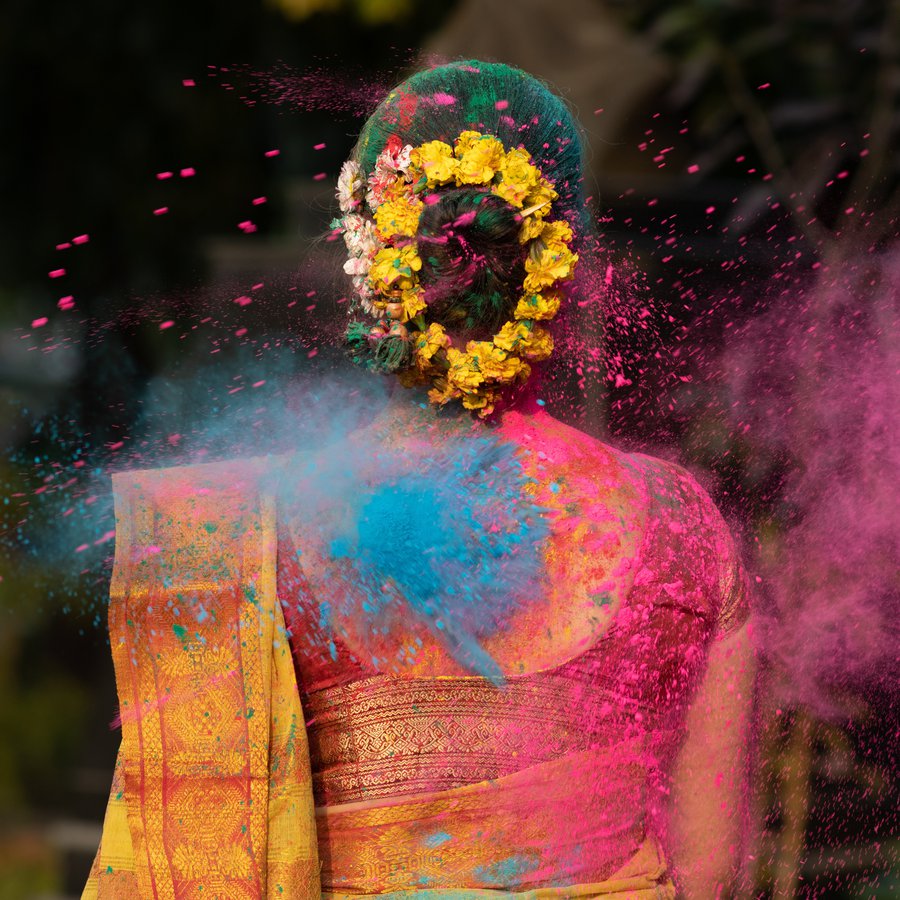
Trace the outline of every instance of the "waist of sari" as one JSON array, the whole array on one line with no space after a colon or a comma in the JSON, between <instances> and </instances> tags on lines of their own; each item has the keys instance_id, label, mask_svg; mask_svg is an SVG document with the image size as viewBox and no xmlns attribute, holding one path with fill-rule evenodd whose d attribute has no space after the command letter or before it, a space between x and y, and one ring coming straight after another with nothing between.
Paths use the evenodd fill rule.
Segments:
<instances>
[{"instance_id":1,"label":"waist of sari","mask_svg":"<svg viewBox=\"0 0 900 900\"><path fill-rule=\"evenodd\" d=\"M606 900L674 900L676 893L674 884L666 873L666 865L657 841L649 835L631 858L608 878L598 882L543 887L521 891L469 888L421 888L413 890L393 890L376 894L323 890L322 900L356 900L376 896L381 900L406 900L413 897L417 900L560 900L602 898Z\"/></svg>"},{"instance_id":2,"label":"waist of sari","mask_svg":"<svg viewBox=\"0 0 900 900\"><path fill-rule=\"evenodd\" d=\"M387 800L368 800L317 808L316 820L323 892L348 897L423 891L479 896L478 892L531 896L531 891L558 891L545 896L561 896L557 884L582 885L585 892L571 896L603 895L600 886L637 858L637 868L621 877L638 878L634 889L657 889L666 870L655 841L648 842L644 822L646 771L639 742L572 754L527 768L507 776L462 787Z\"/></svg>"}]
</instances>

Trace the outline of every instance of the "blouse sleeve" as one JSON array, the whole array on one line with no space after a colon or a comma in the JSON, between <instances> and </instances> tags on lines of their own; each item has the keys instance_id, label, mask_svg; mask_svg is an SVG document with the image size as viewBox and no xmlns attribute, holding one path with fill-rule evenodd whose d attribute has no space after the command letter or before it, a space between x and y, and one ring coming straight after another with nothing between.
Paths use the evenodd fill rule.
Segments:
<instances>
[{"instance_id":1,"label":"blouse sleeve","mask_svg":"<svg viewBox=\"0 0 900 900\"><path fill-rule=\"evenodd\" d=\"M748 618L750 611L750 594L749 581L734 537L719 510L708 494L692 476L688 475L696 492L701 520L701 530L706 534L713 548L716 563L714 569L714 583L710 586L714 604L715 638L721 638L739 629Z\"/></svg>"},{"instance_id":2,"label":"blouse sleeve","mask_svg":"<svg viewBox=\"0 0 900 900\"><path fill-rule=\"evenodd\" d=\"M682 585L681 593L684 600L709 622L712 635L719 638L736 631L748 618L750 610L749 582L730 529L706 491L686 469L673 463L643 456L643 466L651 499L651 538L648 544L656 558L669 560L666 568L670 582Z\"/></svg>"}]
</instances>

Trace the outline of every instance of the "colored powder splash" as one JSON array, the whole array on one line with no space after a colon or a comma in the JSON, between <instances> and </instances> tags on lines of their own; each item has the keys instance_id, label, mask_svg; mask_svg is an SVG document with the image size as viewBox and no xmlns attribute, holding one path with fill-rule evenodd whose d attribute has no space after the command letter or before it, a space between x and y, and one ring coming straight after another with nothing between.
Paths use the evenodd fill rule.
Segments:
<instances>
[{"instance_id":1,"label":"colored powder splash","mask_svg":"<svg viewBox=\"0 0 900 900\"><path fill-rule=\"evenodd\" d=\"M877 261L865 260L820 277L795 293L789 316L779 306L746 325L719 361L728 381L734 427L750 427L760 445L760 457L791 459L792 464L783 495L795 518L783 540L764 543L759 554L770 603L761 612L766 631L764 646L785 676L777 686L783 702L804 702L825 716L842 715L846 691L864 695L871 687L892 693L900 682L900 589L896 580L900 555L900 330L900 254L896 250Z\"/></svg>"},{"instance_id":2,"label":"colored powder splash","mask_svg":"<svg viewBox=\"0 0 900 900\"><path fill-rule=\"evenodd\" d=\"M389 478L369 491L353 490L352 528L355 534L339 535L331 543L336 557L349 559L369 591L373 628L378 628L383 581L388 578L400 591L410 608L448 648L465 668L499 682L503 679L499 667L481 647L478 639L490 634L513 616L524 595L540 583L543 565L542 544L549 531L548 522L522 489L531 481L524 475L514 447L489 438L459 440L405 462L412 470L398 479Z\"/></svg>"}]
</instances>

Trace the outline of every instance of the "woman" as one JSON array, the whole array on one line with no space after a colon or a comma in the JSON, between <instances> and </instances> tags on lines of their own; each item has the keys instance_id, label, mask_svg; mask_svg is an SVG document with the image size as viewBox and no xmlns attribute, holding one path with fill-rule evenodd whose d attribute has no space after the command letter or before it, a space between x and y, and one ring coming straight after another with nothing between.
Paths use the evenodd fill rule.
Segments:
<instances>
[{"instance_id":1,"label":"woman","mask_svg":"<svg viewBox=\"0 0 900 900\"><path fill-rule=\"evenodd\" d=\"M124 736L101 845L85 897L348 897L387 894L655 897L715 897L732 889L738 855L753 679L745 578L726 527L709 499L686 472L667 462L617 451L549 417L539 398L537 371L553 353L553 329L592 287L592 230L581 193L581 150L577 128L560 100L527 74L501 65L461 62L421 72L390 93L368 121L338 183L342 215L332 227L347 243L353 315L345 338L353 359L374 372L395 373L400 383L383 414L341 442L306 455L117 476L117 553L110 619Z\"/></svg>"}]
</instances>

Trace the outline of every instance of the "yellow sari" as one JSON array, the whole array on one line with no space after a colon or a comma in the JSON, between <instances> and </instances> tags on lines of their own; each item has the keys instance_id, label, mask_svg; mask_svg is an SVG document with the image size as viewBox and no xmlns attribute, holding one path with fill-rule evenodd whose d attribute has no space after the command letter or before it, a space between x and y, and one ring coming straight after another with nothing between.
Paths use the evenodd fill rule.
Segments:
<instances>
[{"instance_id":1,"label":"yellow sari","mask_svg":"<svg viewBox=\"0 0 900 900\"><path fill-rule=\"evenodd\" d=\"M479 889L462 882L454 889L430 889L419 873L429 868L455 872L453 848L422 844L423 823L439 821L484 868L502 865L509 855L498 842L479 841L479 823L489 818L496 831L517 834L539 847L546 824L538 816L523 821L515 803L503 799L538 783L547 799L548 815L572 813L574 767L586 761L563 759L520 773L427 795L314 809L306 728L281 606L276 599L277 506L263 476L273 461L245 461L115 475L117 535L109 623L122 723L122 740L99 849L82 900L213 898L282 898L432 895L436 897L604 897L643 900L675 896L661 853L654 839L634 836L638 851L603 882L538 889L516 893ZM353 885L344 893L322 891L318 843L329 840L331 865L339 864Z\"/></svg>"}]
</instances>

